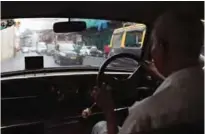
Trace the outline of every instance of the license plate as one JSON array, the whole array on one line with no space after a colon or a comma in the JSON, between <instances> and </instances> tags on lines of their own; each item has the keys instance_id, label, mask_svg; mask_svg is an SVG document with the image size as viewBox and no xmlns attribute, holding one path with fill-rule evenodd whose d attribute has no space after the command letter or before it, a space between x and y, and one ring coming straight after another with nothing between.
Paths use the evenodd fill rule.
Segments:
<instances>
[{"instance_id":1,"label":"license plate","mask_svg":"<svg viewBox=\"0 0 205 134\"><path fill-rule=\"evenodd\" d=\"M76 59L76 57L71 57L71 59Z\"/></svg>"}]
</instances>

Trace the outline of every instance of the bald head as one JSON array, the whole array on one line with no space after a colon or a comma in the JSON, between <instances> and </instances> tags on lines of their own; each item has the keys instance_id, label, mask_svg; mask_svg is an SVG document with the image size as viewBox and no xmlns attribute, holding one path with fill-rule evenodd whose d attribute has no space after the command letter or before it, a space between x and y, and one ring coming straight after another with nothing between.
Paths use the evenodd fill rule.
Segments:
<instances>
[{"instance_id":1,"label":"bald head","mask_svg":"<svg viewBox=\"0 0 205 134\"><path fill-rule=\"evenodd\" d=\"M153 33L157 41L162 44L166 47L170 49L166 51L170 51L173 53L178 54L178 56L180 56L192 58L198 58L202 44L203 44L203 39L204 35L203 34L203 29L204 31L203 25L199 18L194 17L194 15L186 13L186 12L173 11L169 11L161 16L162 17L159 17L155 24L155 28L154 33Z\"/></svg>"},{"instance_id":2,"label":"bald head","mask_svg":"<svg viewBox=\"0 0 205 134\"><path fill-rule=\"evenodd\" d=\"M152 31L153 46L159 54L155 53L154 57L159 56L163 57L164 58L159 61L161 65L159 65L165 67L167 66L161 64L166 64L170 66L174 64L180 64L181 61L188 61L193 62L194 60L197 61L200 53L200 51L204 41L204 30L203 25L199 18L198 19L195 15L188 11L181 11L184 9L180 10L175 10L169 11L164 14L157 19L155 23L153 33ZM155 59L155 60L159 60L159 57ZM168 63L168 62L172 62L173 63Z\"/></svg>"}]
</instances>

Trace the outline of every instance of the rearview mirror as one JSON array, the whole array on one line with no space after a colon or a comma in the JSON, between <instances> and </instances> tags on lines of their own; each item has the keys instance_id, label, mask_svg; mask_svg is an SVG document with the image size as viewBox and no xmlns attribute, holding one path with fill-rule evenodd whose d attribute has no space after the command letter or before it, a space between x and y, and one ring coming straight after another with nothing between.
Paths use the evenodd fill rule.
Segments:
<instances>
[{"instance_id":1,"label":"rearview mirror","mask_svg":"<svg viewBox=\"0 0 205 134\"><path fill-rule=\"evenodd\" d=\"M74 22L68 21L70 22L58 22L53 25L53 29L55 33L61 33L76 32L80 32L85 30L86 28L86 23L82 21L72 21Z\"/></svg>"}]
</instances>

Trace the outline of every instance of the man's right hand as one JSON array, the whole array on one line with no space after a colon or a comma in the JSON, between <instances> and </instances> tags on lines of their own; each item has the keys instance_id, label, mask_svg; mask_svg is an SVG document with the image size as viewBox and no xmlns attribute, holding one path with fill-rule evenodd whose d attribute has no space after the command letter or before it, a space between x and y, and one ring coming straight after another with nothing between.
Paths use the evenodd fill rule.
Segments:
<instances>
[{"instance_id":1,"label":"man's right hand","mask_svg":"<svg viewBox=\"0 0 205 134\"><path fill-rule=\"evenodd\" d=\"M88 118L92 113L90 109L91 108L85 108L87 109L83 110L82 115L83 118Z\"/></svg>"},{"instance_id":2,"label":"man's right hand","mask_svg":"<svg viewBox=\"0 0 205 134\"><path fill-rule=\"evenodd\" d=\"M114 103L112 99L110 91L107 90L107 86L106 84L102 84L101 88L95 87L94 88L91 94L91 95L94 99L97 104L103 111L104 113L105 111L105 114L108 112L114 111Z\"/></svg>"},{"instance_id":3,"label":"man's right hand","mask_svg":"<svg viewBox=\"0 0 205 134\"><path fill-rule=\"evenodd\" d=\"M150 73L159 79L164 80L165 78L158 70L153 62L145 61L145 63L143 65L149 73Z\"/></svg>"},{"instance_id":4,"label":"man's right hand","mask_svg":"<svg viewBox=\"0 0 205 134\"><path fill-rule=\"evenodd\" d=\"M92 93L92 95L95 100L97 104L103 111L104 112L107 123L107 126L108 134L116 134L118 133L118 129L116 121L116 116L114 110L114 103L112 99L110 91L108 90L108 86L106 84L102 84L101 88L95 87Z\"/></svg>"}]
</instances>

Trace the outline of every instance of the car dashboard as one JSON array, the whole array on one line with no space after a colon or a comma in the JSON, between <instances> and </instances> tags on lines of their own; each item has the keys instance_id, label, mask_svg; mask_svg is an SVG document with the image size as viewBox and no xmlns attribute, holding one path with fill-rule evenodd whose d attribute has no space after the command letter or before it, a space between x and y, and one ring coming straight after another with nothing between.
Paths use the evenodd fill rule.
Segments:
<instances>
[{"instance_id":1,"label":"car dashboard","mask_svg":"<svg viewBox=\"0 0 205 134\"><path fill-rule=\"evenodd\" d=\"M96 78L98 71L92 71L88 72L72 72L50 73L45 74L45 73L34 74L13 76L2 78L1 82L2 84L1 100L2 108L1 125L1 129L6 132L12 129L7 129L13 126L20 126L38 124L33 126L37 127L40 123L44 134L45 133L51 134L58 133L62 130L66 133L69 130L66 130L70 128L74 129L73 125L76 126L82 125L82 122L86 122L90 119L86 120L81 118L81 112L86 108L91 106L94 102L90 96L90 93L95 85ZM147 96L151 95L155 89L152 85L151 80L146 80L146 83L143 79L143 81L140 85L136 85L136 89L129 89L129 87L126 89L116 89L113 95L115 99L116 109L122 109L124 110L117 110L118 113L127 114L127 107L131 106L136 100L140 100ZM93 110L93 116L92 123L85 123L93 125L97 120L102 120L104 119L103 115L101 111L97 106ZM121 79L128 77L130 73L126 72L107 72L106 75L110 75ZM145 87L145 85L149 85L146 90L140 91L140 87ZM122 122L126 116L123 117L120 122ZM41 130L39 128L34 130ZM146 94L143 95L142 91ZM76 128L78 131L80 130ZM84 132L86 131L82 129Z\"/></svg>"}]
</instances>

